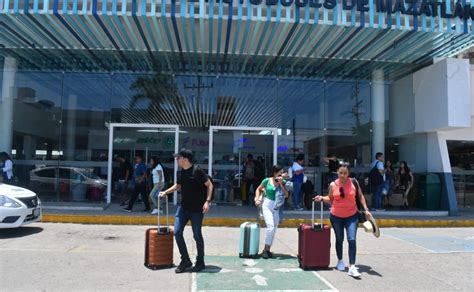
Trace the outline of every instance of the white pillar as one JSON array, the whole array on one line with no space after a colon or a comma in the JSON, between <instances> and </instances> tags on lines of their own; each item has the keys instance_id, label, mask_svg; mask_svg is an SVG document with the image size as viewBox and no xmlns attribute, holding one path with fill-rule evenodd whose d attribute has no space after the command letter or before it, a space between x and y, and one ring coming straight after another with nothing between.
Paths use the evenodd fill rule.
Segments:
<instances>
[{"instance_id":1,"label":"white pillar","mask_svg":"<svg viewBox=\"0 0 474 292\"><path fill-rule=\"evenodd\" d=\"M371 107L372 129L372 156L371 160L374 161L376 152L381 152L385 154L385 98L384 79L384 75L383 70L376 70L372 72L371 100Z\"/></svg>"},{"instance_id":2,"label":"white pillar","mask_svg":"<svg viewBox=\"0 0 474 292\"><path fill-rule=\"evenodd\" d=\"M12 146L13 120L14 85L15 75L17 68L17 63L16 59L10 57L6 57L4 63L3 77L2 86L2 92L0 102L0 152L4 151L11 154Z\"/></svg>"}]
</instances>

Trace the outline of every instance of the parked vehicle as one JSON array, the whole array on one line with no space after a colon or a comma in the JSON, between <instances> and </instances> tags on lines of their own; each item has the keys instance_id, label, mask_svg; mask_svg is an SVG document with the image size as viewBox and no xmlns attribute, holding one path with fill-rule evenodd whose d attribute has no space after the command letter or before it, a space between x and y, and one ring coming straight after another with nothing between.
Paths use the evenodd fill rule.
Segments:
<instances>
[{"instance_id":1,"label":"parked vehicle","mask_svg":"<svg viewBox=\"0 0 474 292\"><path fill-rule=\"evenodd\" d=\"M11 185L0 183L0 228L14 228L42 220L42 215L41 202L38 196L33 192L27 189Z\"/></svg>"},{"instance_id":2,"label":"parked vehicle","mask_svg":"<svg viewBox=\"0 0 474 292\"><path fill-rule=\"evenodd\" d=\"M30 188L39 193L56 193L57 189L62 196L71 196L70 199L74 201L83 201L87 200L98 201L102 201L107 185L107 181L98 177L93 173L93 169L61 166L57 167L51 166L53 167L41 167L30 171Z\"/></svg>"}]
</instances>

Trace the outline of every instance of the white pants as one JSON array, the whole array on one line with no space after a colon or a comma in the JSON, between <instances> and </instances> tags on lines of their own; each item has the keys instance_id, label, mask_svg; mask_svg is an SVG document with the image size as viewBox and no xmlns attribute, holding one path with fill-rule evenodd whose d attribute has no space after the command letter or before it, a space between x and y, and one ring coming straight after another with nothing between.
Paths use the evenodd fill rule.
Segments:
<instances>
[{"instance_id":1,"label":"white pants","mask_svg":"<svg viewBox=\"0 0 474 292\"><path fill-rule=\"evenodd\" d=\"M273 242L278 224L279 222L279 211L274 209L275 205L275 201L265 198L262 207L262 211L263 215L266 225L266 229L265 244L269 246L271 246Z\"/></svg>"}]
</instances>

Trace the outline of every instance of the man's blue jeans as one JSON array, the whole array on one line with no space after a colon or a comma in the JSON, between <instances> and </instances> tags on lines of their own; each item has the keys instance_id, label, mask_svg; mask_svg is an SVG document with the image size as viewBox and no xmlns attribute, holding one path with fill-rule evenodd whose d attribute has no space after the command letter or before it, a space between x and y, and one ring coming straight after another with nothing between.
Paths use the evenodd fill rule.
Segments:
<instances>
[{"instance_id":1,"label":"man's blue jeans","mask_svg":"<svg viewBox=\"0 0 474 292\"><path fill-rule=\"evenodd\" d=\"M374 191L372 193L372 200L371 198L372 205L371 207L376 209L380 209L381 208L382 200L382 194L384 186L383 184L376 186L372 186L372 188Z\"/></svg>"},{"instance_id":2,"label":"man's blue jeans","mask_svg":"<svg viewBox=\"0 0 474 292\"><path fill-rule=\"evenodd\" d=\"M350 217L346 218L341 218L330 214L330 221L334 230L336 240L336 244L335 244L338 260L342 260L343 247L344 235L344 229L346 229L348 243L349 245L349 261L350 265L355 264L356 258L356 238L358 223L358 213Z\"/></svg>"},{"instance_id":3,"label":"man's blue jeans","mask_svg":"<svg viewBox=\"0 0 474 292\"><path fill-rule=\"evenodd\" d=\"M204 263L204 242L202 234L202 226L203 216L204 216L202 212L193 212L185 210L179 205L175 216L174 229L174 234L179 251L181 255L181 261L190 261L190 259L186 244L183 236L183 232L186 225L189 220L191 221L192 231L193 229L193 235L196 242L197 250L197 263Z\"/></svg>"},{"instance_id":4,"label":"man's blue jeans","mask_svg":"<svg viewBox=\"0 0 474 292\"><path fill-rule=\"evenodd\" d=\"M293 208L297 208L301 205L302 197L302 183L300 182L293 182L293 189L292 198Z\"/></svg>"}]
</instances>

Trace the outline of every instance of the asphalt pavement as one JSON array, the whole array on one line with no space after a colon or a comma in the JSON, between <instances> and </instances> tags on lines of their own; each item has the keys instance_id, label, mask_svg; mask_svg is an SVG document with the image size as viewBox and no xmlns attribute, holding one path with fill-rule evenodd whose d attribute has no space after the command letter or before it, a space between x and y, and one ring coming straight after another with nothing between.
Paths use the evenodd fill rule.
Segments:
<instances>
[{"instance_id":1,"label":"asphalt pavement","mask_svg":"<svg viewBox=\"0 0 474 292\"><path fill-rule=\"evenodd\" d=\"M329 270L313 271L300 271L296 258L298 245L296 228L278 228L273 249L277 259L244 260L238 257L238 247L239 229L234 227L203 227L206 246L206 263L208 268L201 273L174 274L174 269L152 271L144 267L144 250L145 230L152 226L112 225L91 225L52 223L37 223L15 230L0 230L0 291L216 291L266 291L271 290L290 291L474 291L474 228L382 228L380 239L359 229L357 242L358 250L357 262L363 277L359 280L353 279L344 272L334 270L336 259L334 248L331 248L331 262ZM196 253L191 228L186 227L185 235L191 255ZM179 254L175 244L174 253L174 263L179 264ZM344 247L344 258L347 263L347 243ZM260 237L263 243L264 232L262 228ZM334 247L334 236L331 241Z\"/></svg>"}]
</instances>

